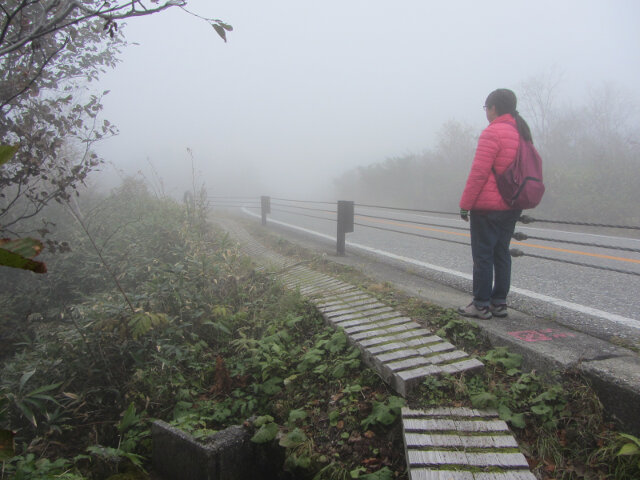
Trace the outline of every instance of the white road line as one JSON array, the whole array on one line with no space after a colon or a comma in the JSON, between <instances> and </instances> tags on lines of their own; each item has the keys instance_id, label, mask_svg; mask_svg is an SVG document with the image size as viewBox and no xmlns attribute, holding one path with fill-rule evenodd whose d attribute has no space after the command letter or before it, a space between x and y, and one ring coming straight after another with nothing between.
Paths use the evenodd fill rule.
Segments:
<instances>
[{"instance_id":1,"label":"white road line","mask_svg":"<svg viewBox=\"0 0 640 480\"><path fill-rule=\"evenodd\" d=\"M529 290L516 287L512 287L511 291L531 298L565 308L574 311L601 318L630 327L640 329L640 321L630 318L600 310L572 302L567 301L539 293ZM400 261L466 279L472 281L472 276L468 274L429 263L359 244L346 241L346 245ZM334 241L335 237L277 220L269 219L269 222L277 224L300 231ZM248 214L257 218L262 217L243 208L244 213Z\"/></svg>"}]
</instances>

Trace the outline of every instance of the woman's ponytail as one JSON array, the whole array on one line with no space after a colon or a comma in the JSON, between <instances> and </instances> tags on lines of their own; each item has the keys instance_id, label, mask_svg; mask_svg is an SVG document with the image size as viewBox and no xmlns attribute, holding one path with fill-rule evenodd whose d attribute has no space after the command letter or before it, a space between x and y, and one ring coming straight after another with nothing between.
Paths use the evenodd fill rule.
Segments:
<instances>
[{"instance_id":1,"label":"woman's ponytail","mask_svg":"<svg viewBox=\"0 0 640 480\"><path fill-rule=\"evenodd\" d=\"M516 120L516 124L518 131L520 135L525 141L532 142L532 136L530 128L525 120L519 114L516 109L512 114Z\"/></svg>"}]
</instances>

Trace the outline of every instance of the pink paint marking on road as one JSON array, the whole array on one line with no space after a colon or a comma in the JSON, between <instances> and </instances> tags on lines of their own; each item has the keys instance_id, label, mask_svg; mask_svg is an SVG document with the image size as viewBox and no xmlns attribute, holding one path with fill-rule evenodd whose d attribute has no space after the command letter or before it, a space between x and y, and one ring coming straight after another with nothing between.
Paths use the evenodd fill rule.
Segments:
<instances>
[{"instance_id":1,"label":"pink paint marking on road","mask_svg":"<svg viewBox=\"0 0 640 480\"><path fill-rule=\"evenodd\" d=\"M541 330L531 330L508 332L509 335L513 337L526 342L549 341L560 338L564 338L575 337L576 335L568 332L564 332L556 331L552 329L543 329Z\"/></svg>"}]
</instances>

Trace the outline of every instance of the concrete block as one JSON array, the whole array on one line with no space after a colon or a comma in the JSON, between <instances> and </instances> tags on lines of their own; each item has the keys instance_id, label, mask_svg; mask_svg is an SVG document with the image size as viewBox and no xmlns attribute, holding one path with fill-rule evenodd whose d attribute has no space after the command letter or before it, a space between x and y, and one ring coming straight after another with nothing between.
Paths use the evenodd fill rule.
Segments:
<instances>
[{"instance_id":1,"label":"concrete block","mask_svg":"<svg viewBox=\"0 0 640 480\"><path fill-rule=\"evenodd\" d=\"M232 426L209 437L202 442L195 440L192 436L161 421L155 421L152 425L153 454L152 459L154 471L164 480L268 480L279 477L284 460L284 450L275 444L256 444L250 441L252 433L241 426Z\"/></svg>"}]
</instances>

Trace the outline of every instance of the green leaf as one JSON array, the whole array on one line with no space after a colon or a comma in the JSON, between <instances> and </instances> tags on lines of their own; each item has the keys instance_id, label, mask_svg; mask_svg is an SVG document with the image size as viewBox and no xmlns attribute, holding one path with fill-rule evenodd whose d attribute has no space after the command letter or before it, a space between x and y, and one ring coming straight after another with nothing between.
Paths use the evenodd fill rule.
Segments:
<instances>
[{"instance_id":1,"label":"green leaf","mask_svg":"<svg viewBox=\"0 0 640 480\"><path fill-rule=\"evenodd\" d=\"M391 407L385 403L379 402L374 401L372 411L370 415L361 422L364 428L369 428L369 426L379 423L384 425L388 425L392 424L395 420L397 416L396 409Z\"/></svg>"},{"instance_id":2,"label":"green leaf","mask_svg":"<svg viewBox=\"0 0 640 480\"><path fill-rule=\"evenodd\" d=\"M263 415L265 416L260 416L255 419L254 424L256 427L260 427L268 423L274 422L274 418L272 416L268 415Z\"/></svg>"},{"instance_id":3,"label":"green leaf","mask_svg":"<svg viewBox=\"0 0 640 480\"><path fill-rule=\"evenodd\" d=\"M226 32L225 28L220 25L216 23L213 23L212 26L214 29L218 34L225 42L227 41L226 36Z\"/></svg>"},{"instance_id":4,"label":"green leaf","mask_svg":"<svg viewBox=\"0 0 640 480\"><path fill-rule=\"evenodd\" d=\"M640 438L636 437L632 435L623 433L619 433L618 435L634 443L640 447Z\"/></svg>"},{"instance_id":5,"label":"green leaf","mask_svg":"<svg viewBox=\"0 0 640 480\"><path fill-rule=\"evenodd\" d=\"M383 467L383 468L375 472L368 474L363 475L358 478L365 480L392 480L394 477L393 472L387 467Z\"/></svg>"},{"instance_id":6,"label":"green leaf","mask_svg":"<svg viewBox=\"0 0 640 480\"><path fill-rule=\"evenodd\" d=\"M19 382L19 389L21 392L24 386L31 377L35 374L36 370L36 369L32 370L24 373L23 374Z\"/></svg>"},{"instance_id":7,"label":"green leaf","mask_svg":"<svg viewBox=\"0 0 640 480\"><path fill-rule=\"evenodd\" d=\"M360 474L364 472L366 472L366 468L362 467L359 467L355 469L350 471L350 474L351 478L360 478Z\"/></svg>"},{"instance_id":8,"label":"green leaf","mask_svg":"<svg viewBox=\"0 0 640 480\"><path fill-rule=\"evenodd\" d=\"M619 452L618 451L617 456L625 456L636 455L640 454L640 448L636 445L632 443L628 443L624 445L623 445Z\"/></svg>"},{"instance_id":9,"label":"green leaf","mask_svg":"<svg viewBox=\"0 0 640 480\"><path fill-rule=\"evenodd\" d=\"M346 347L347 343L347 338L343 331L339 330L332 335L330 340L327 345L329 352L334 353L340 352Z\"/></svg>"},{"instance_id":10,"label":"green leaf","mask_svg":"<svg viewBox=\"0 0 640 480\"><path fill-rule=\"evenodd\" d=\"M57 389L62 383L63 382L58 382L58 383L42 386L34 390L27 394L28 397L34 397L45 398L42 396L38 396L42 393ZM51 398L47 396L48 397L47 399Z\"/></svg>"},{"instance_id":11,"label":"green leaf","mask_svg":"<svg viewBox=\"0 0 640 480\"><path fill-rule=\"evenodd\" d=\"M354 393L358 393L362 391L362 386L358 384L352 384L354 385L349 385L343 388L342 392L347 394Z\"/></svg>"},{"instance_id":12,"label":"green leaf","mask_svg":"<svg viewBox=\"0 0 640 480\"><path fill-rule=\"evenodd\" d=\"M286 471L293 472L297 469L301 469L305 470L310 468L311 464L311 458L306 455L302 455L298 456L294 451L285 459L284 467Z\"/></svg>"},{"instance_id":13,"label":"green leaf","mask_svg":"<svg viewBox=\"0 0 640 480\"><path fill-rule=\"evenodd\" d=\"M3 462L15 456L15 446L14 441L15 433L9 430L0 430L0 462Z\"/></svg>"},{"instance_id":14,"label":"green leaf","mask_svg":"<svg viewBox=\"0 0 640 480\"><path fill-rule=\"evenodd\" d=\"M37 427L37 422L34 414L29 407L27 407L24 403L20 402L16 402L16 405L31 424L35 427Z\"/></svg>"},{"instance_id":15,"label":"green leaf","mask_svg":"<svg viewBox=\"0 0 640 480\"><path fill-rule=\"evenodd\" d=\"M0 166L6 163L13 158L19 147L18 145L11 146L9 145L0 145Z\"/></svg>"},{"instance_id":16,"label":"green leaf","mask_svg":"<svg viewBox=\"0 0 640 480\"><path fill-rule=\"evenodd\" d=\"M0 265L15 268L32 271L35 273L46 273L47 269L45 263L30 259L39 253L43 248L42 243L37 240L27 238L18 240L0 239ZM26 256L22 254L18 252L26 252ZM18 250L17 253L14 249Z\"/></svg>"},{"instance_id":17,"label":"green leaf","mask_svg":"<svg viewBox=\"0 0 640 480\"><path fill-rule=\"evenodd\" d=\"M544 405L534 405L531 407L531 411L535 414L540 416L544 416L548 415L553 412L553 409L549 406L542 404Z\"/></svg>"},{"instance_id":18,"label":"green leaf","mask_svg":"<svg viewBox=\"0 0 640 480\"><path fill-rule=\"evenodd\" d=\"M125 452L121 449L99 445L88 446L86 450L90 453L109 461L116 462L122 458L127 458L131 463L140 468L142 468L143 457L132 453Z\"/></svg>"},{"instance_id":19,"label":"green leaf","mask_svg":"<svg viewBox=\"0 0 640 480\"><path fill-rule=\"evenodd\" d=\"M307 417L307 412L302 409L294 409L289 412L288 422L290 423L294 423L298 420L301 420Z\"/></svg>"},{"instance_id":20,"label":"green leaf","mask_svg":"<svg viewBox=\"0 0 640 480\"><path fill-rule=\"evenodd\" d=\"M302 444L307 441L307 437L301 429L295 427L295 429L280 439L279 445L286 448L293 448Z\"/></svg>"},{"instance_id":21,"label":"green leaf","mask_svg":"<svg viewBox=\"0 0 640 480\"><path fill-rule=\"evenodd\" d=\"M501 365L508 370L518 368L522 365L522 355L512 353L508 351L507 347L498 347L490 351L482 358L488 363Z\"/></svg>"},{"instance_id":22,"label":"green leaf","mask_svg":"<svg viewBox=\"0 0 640 480\"><path fill-rule=\"evenodd\" d=\"M333 369L331 373L333 378L343 378L346 373L346 367L344 362L339 362Z\"/></svg>"},{"instance_id":23,"label":"green leaf","mask_svg":"<svg viewBox=\"0 0 640 480\"><path fill-rule=\"evenodd\" d=\"M324 352L320 350L316 349L311 349L305 353L302 358L304 362L312 363L316 363L322 360L323 356L322 358Z\"/></svg>"},{"instance_id":24,"label":"green leaf","mask_svg":"<svg viewBox=\"0 0 640 480\"><path fill-rule=\"evenodd\" d=\"M323 363L314 368L313 373L318 374L322 374L327 370L328 366L326 363Z\"/></svg>"},{"instance_id":25,"label":"green leaf","mask_svg":"<svg viewBox=\"0 0 640 480\"><path fill-rule=\"evenodd\" d=\"M399 414L403 406L404 407L406 403L406 401L401 397L395 396L391 395L387 400L389 407L394 413Z\"/></svg>"},{"instance_id":26,"label":"green leaf","mask_svg":"<svg viewBox=\"0 0 640 480\"><path fill-rule=\"evenodd\" d=\"M283 390L280 385L284 382L281 378L277 377L273 377L268 380L261 385L263 392L268 395L273 395L278 393Z\"/></svg>"},{"instance_id":27,"label":"green leaf","mask_svg":"<svg viewBox=\"0 0 640 480\"><path fill-rule=\"evenodd\" d=\"M329 416L330 426L336 426L340 417L341 417L341 413L337 409L330 412L329 411Z\"/></svg>"},{"instance_id":28,"label":"green leaf","mask_svg":"<svg viewBox=\"0 0 640 480\"><path fill-rule=\"evenodd\" d=\"M274 439L278 432L278 425L275 423L268 423L261 426L251 439L252 442L257 443L265 443L270 441Z\"/></svg>"},{"instance_id":29,"label":"green leaf","mask_svg":"<svg viewBox=\"0 0 640 480\"><path fill-rule=\"evenodd\" d=\"M121 433L126 431L133 425L137 423L140 419L136 414L136 410L134 405L135 404L131 403L125 412L121 421L118 425L118 429Z\"/></svg>"},{"instance_id":30,"label":"green leaf","mask_svg":"<svg viewBox=\"0 0 640 480\"><path fill-rule=\"evenodd\" d=\"M470 399L474 408L496 408L497 404L497 397L489 392L484 391L478 394L471 395Z\"/></svg>"},{"instance_id":31,"label":"green leaf","mask_svg":"<svg viewBox=\"0 0 640 480\"><path fill-rule=\"evenodd\" d=\"M502 403L498 408L499 417L503 420L509 423L513 426L519 428L524 428L526 425L524 414L520 413L513 413L511 409Z\"/></svg>"},{"instance_id":32,"label":"green leaf","mask_svg":"<svg viewBox=\"0 0 640 480\"><path fill-rule=\"evenodd\" d=\"M130 319L128 324L134 339L137 339L141 336L147 333L156 327L168 324L169 322L167 315L162 313L140 312L133 315Z\"/></svg>"},{"instance_id":33,"label":"green leaf","mask_svg":"<svg viewBox=\"0 0 640 480\"><path fill-rule=\"evenodd\" d=\"M293 382L297 379L298 375L294 374L284 379L283 384L284 382L285 387L292 383Z\"/></svg>"},{"instance_id":34,"label":"green leaf","mask_svg":"<svg viewBox=\"0 0 640 480\"><path fill-rule=\"evenodd\" d=\"M22 238L13 240L5 239L0 240L0 246L5 249L24 257L28 258L32 258L38 255L43 250L43 245L41 241L30 238Z\"/></svg>"}]
</instances>

